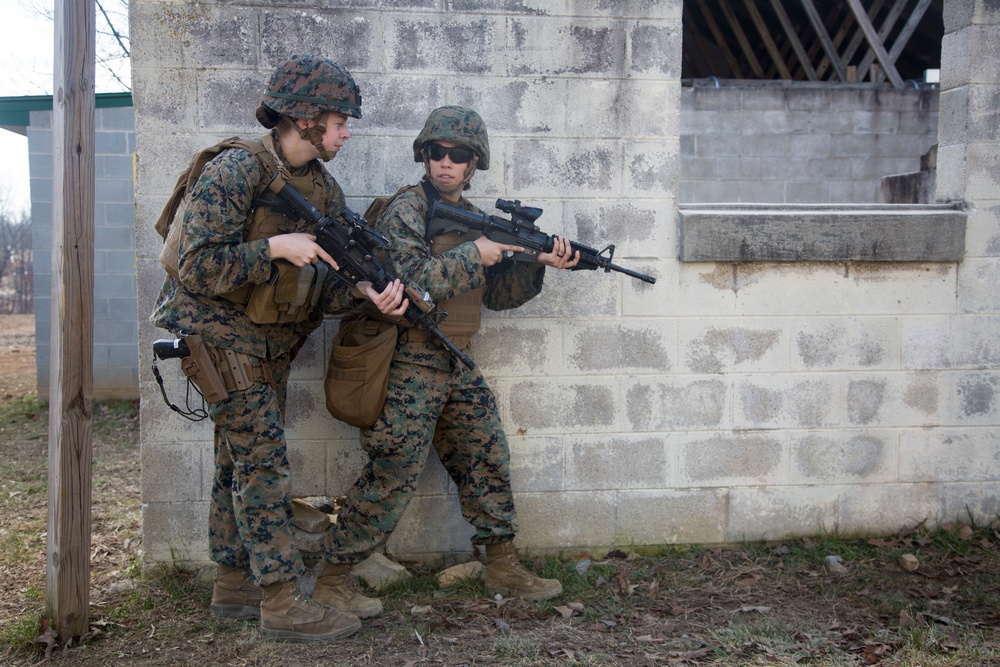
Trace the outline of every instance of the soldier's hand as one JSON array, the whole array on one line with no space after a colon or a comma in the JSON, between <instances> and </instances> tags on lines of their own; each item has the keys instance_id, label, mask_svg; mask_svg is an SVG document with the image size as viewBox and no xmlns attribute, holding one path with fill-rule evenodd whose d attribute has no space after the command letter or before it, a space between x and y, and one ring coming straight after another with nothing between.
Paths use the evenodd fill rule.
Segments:
<instances>
[{"instance_id":1,"label":"soldier's hand","mask_svg":"<svg viewBox=\"0 0 1000 667\"><path fill-rule=\"evenodd\" d=\"M357 287L361 288L365 296L384 314L398 317L403 316L409 304L408 299L404 298L405 286L397 279L391 283L380 293L375 291L370 282L358 282Z\"/></svg>"},{"instance_id":2,"label":"soldier's hand","mask_svg":"<svg viewBox=\"0 0 1000 667\"><path fill-rule=\"evenodd\" d=\"M484 267L489 267L494 265L501 261L504 257L504 252L523 252L524 248L520 246L498 243L489 239L482 235L474 241L480 253L482 263Z\"/></svg>"},{"instance_id":3,"label":"soldier's hand","mask_svg":"<svg viewBox=\"0 0 1000 667\"><path fill-rule=\"evenodd\" d=\"M272 260L282 258L287 260L297 267L301 267L323 261L329 264L334 270L338 270L339 266L333 258L320 246L316 243L314 235L306 233L290 233L276 235L268 239L270 256Z\"/></svg>"},{"instance_id":4,"label":"soldier's hand","mask_svg":"<svg viewBox=\"0 0 1000 667\"><path fill-rule=\"evenodd\" d=\"M536 262L558 269L566 269L574 267L579 263L580 257L579 251L573 252L570 240L563 237L555 236L553 244L553 249L551 253L539 253L536 258Z\"/></svg>"}]
</instances>

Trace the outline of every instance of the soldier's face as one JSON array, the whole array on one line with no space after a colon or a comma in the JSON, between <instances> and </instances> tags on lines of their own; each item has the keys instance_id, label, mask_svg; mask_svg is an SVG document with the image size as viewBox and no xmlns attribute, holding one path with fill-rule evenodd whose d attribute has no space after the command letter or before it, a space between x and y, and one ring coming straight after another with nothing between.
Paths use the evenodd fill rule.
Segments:
<instances>
[{"instance_id":1,"label":"soldier's face","mask_svg":"<svg viewBox=\"0 0 1000 667\"><path fill-rule=\"evenodd\" d=\"M335 156L342 146L350 137L350 133L348 127L348 116L335 112L331 112L326 115L326 130L323 136L322 142L325 149L331 156Z\"/></svg>"},{"instance_id":2,"label":"soldier's face","mask_svg":"<svg viewBox=\"0 0 1000 667\"><path fill-rule=\"evenodd\" d=\"M449 154L442 154L440 159L433 159L438 154L433 151L428 151L429 175L432 184L445 199L451 201L457 201L463 189L465 173L469 166L469 162L459 163L454 162ZM459 145L453 142L441 140L433 142L445 148L452 148Z\"/></svg>"}]
</instances>

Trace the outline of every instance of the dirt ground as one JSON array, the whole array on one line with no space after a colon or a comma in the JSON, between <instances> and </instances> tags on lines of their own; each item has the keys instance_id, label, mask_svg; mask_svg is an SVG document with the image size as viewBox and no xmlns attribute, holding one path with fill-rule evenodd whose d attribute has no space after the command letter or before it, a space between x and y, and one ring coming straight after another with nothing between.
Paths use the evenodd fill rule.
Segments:
<instances>
[{"instance_id":1,"label":"dirt ground","mask_svg":"<svg viewBox=\"0 0 1000 667\"><path fill-rule=\"evenodd\" d=\"M34 314L25 315L0 315L0 397L11 398L33 393L37 390L35 363L34 332Z\"/></svg>"}]
</instances>

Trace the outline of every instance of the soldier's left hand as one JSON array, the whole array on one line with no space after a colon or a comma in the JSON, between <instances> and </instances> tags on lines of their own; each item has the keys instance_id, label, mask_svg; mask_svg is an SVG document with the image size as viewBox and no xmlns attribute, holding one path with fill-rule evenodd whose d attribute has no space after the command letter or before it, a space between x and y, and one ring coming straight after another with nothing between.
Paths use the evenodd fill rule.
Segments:
<instances>
[{"instance_id":1,"label":"soldier's left hand","mask_svg":"<svg viewBox=\"0 0 1000 667\"><path fill-rule=\"evenodd\" d=\"M551 253L539 253L536 258L536 262L558 269L569 269L579 264L580 256L579 250L573 253L570 240L563 237L555 236L553 244L553 249Z\"/></svg>"},{"instance_id":2,"label":"soldier's left hand","mask_svg":"<svg viewBox=\"0 0 1000 667\"><path fill-rule=\"evenodd\" d=\"M391 283L380 293L375 291L370 282L359 282L357 286L362 289L364 294L383 314L398 317L403 316L408 306L408 299L404 298L405 286L397 279Z\"/></svg>"}]
</instances>

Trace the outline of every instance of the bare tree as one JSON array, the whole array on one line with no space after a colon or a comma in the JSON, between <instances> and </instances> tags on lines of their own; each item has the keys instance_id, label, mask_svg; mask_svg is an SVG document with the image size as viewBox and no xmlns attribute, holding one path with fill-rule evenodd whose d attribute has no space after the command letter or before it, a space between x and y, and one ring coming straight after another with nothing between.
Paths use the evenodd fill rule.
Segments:
<instances>
[{"instance_id":1,"label":"bare tree","mask_svg":"<svg viewBox=\"0 0 1000 667\"><path fill-rule=\"evenodd\" d=\"M130 91L130 43L128 29L128 0L96 0L96 64L98 68L97 92ZM50 21L54 21L53 0L19 0L32 11Z\"/></svg>"},{"instance_id":2,"label":"bare tree","mask_svg":"<svg viewBox=\"0 0 1000 667\"><path fill-rule=\"evenodd\" d=\"M31 229L30 218L26 212L14 213L6 196L0 195L0 314L23 314L33 312Z\"/></svg>"}]
</instances>

